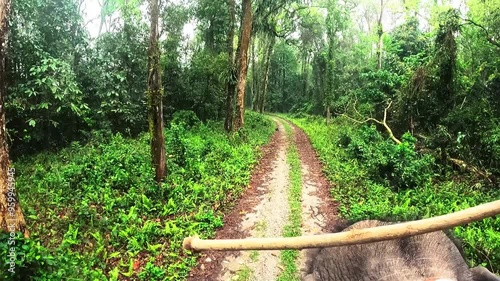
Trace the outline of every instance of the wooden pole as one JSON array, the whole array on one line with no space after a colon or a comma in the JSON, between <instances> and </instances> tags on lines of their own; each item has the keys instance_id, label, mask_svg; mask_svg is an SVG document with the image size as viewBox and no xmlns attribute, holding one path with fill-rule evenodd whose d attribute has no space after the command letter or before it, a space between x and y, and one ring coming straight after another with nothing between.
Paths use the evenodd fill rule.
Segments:
<instances>
[{"instance_id":1,"label":"wooden pole","mask_svg":"<svg viewBox=\"0 0 500 281\"><path fill-rule=\"evenodd\" d=\"M203 240L196 237L189 237L184 239L183 245L185 249L196 251L201 251L212 250L217 251L240 250L274 250L297 249L331 247L376 242L401 238L438 231L451 228L500 214L500 200L480 205L450 214L414 221L390 225L371 228L353 230L339 233L297 237L283 238L259 238L237 239L213 240Z\"/></svg>"}]
</instances>

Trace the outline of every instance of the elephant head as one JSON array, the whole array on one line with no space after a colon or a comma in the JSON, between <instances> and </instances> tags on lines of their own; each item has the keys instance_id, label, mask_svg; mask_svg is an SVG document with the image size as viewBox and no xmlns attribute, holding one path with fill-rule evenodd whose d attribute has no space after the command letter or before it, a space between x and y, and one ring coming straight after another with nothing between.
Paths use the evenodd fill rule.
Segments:
<instances>
[{"instance_id":1,"label":"elephant head","mask_svg":"<svg viewBox=\"0 0 500 281\"><path fill-rule=\"evenodd\" d=\"M457 246L443 231L429 233L405 238L379 242L327 248L310 252L309 273L303 280L308 281L411 281L500 281L498 277L483 267L469 268ZM390 224L373 220L357 222L343 231L380 226Z\"/></svg>"}]
</instances>

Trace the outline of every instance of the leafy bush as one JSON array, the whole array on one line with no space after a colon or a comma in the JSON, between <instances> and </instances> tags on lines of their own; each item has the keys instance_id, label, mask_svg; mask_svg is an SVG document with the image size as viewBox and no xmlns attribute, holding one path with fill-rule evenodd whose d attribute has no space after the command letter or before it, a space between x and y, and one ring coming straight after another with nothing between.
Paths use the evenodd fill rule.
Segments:
<instances>
[{"instance_id":1,"label":"leafy bush","mask_svg":"<svg viewBox=\"0 0 500 281\"><path fill-rule=\"evenodd\" d=\"M161 269L162 268L155 266L153 263L149 262L148 263L144 269L139 275L140 280L146 280L150 281L163 280L163 279L165 275L165 271Z\"/></svg>"},{"instance_id":2,"label":"leafy bush","mask_svg":"<svg viewBox=\"0 0 500 281\"><path fill-rule=\"evenodd\" d=\"M396 144L391 140L384 140L374 126L363 126L356 130L343 130L339 132L338 141L340 147L344 148L346 159L355 159L367 171L370 180L378 182L388 181L390 185L397 189L414 188L428 184L432 176L432 169L433 161L432 157L419 155L414 148L415 144L415 140L409 133L403 136L401 144Z\"/></svg>"},{"instance_id":3,"label":"leafy bush","mask_svg":"<svg viewBox=\"0 0 500 281\"><path fill-rule=\"evenodd\" d=\"M478 183L469 182L466 178L459 178L455 175L450 176L454 180L430 181L437 168L430 156L420 155L414 151L415 138L406 133L402 138L402 144L397 145L381 136L374 127L354 126L340 118L334 119L333 124L326 127L323 119L315 117L293 118L292 121L305 130L324 165L324 172L335 186L331 191L333 198L338 201L340 214L345 218L352 221L375 219L394 221L412 220L450 213L483 203L496 200L500 197L500 190ZM491 218L455 228L453 233L464 241L465 252L472 265L482 264L493 271L500 272L500 218Z\"/></svg>"},{"instance_id":4,"label":"leafy bush","mask_svg":"<svg viewBox=\"0 0 500 281\"><path fill-rule=\"evenodd\" d=\"M181 110L174 113L172 118L171 125L176 125L181 126L187 129L200 124L200 120L193 111L183 110Z\"/></svg>"},{"instance_id":5,"label":"leafy bush","mask_svg":"<svg viewBox=\"0 0 500 281\"><path fill-rule=\"evenodd\" d=\"M32 238L28 240L19 239L19 253L27 253L24 258L20 259L16 276L3 276L3 280L82 280L82 275L87 280L116 280L125 278L137 280L182 280L196 260L196 256L181 249L182 238L196 233L202 237L210 237L218 227L222 226L221 213L233 200L239 196L249 181L252 167L258 159L258 147L267 142L275 129L273 123L263 116L248 112L246 126L252 129L252 134L246 134L244 142L240 137L226 134L221 123L215 122L209 123L191 122L189 129L178 123L166 130L168 165L168 175L164 184L158 186L153 179L154 172L150 163L149 140L147 134L135 139L124 138L120 134L109 137L98 133L86 146L75 143L60 152L51 154L46 153L21 160L15 163L17 177L16 182ZM0 254L5 258L7 238L0 238ZM184 120L193 120L192 115L185 112Z\"/></svg>"},{"instance_id":6,"label":"leafy bush","mask_svg":"<svg viewBox=\"0 0 500 281\"><path fill-rule=\"evenodd\" d=\"M29 280L29 277L33 275L42 268L52 267L56 264L53 256L47 253L46 249L38 243L31 239L26 239L19 235L15 238L15 240L9 240L10 233L2 233L0 236L0 254L2 258L0 265L0 269L2 273L2 280ZM11 257L15 260L15 265L10 265ZM8 243L11 241L15 241L15 244ZM11 268L16 274L15 275L11 272Z\"/></svg>"}]
</instances>

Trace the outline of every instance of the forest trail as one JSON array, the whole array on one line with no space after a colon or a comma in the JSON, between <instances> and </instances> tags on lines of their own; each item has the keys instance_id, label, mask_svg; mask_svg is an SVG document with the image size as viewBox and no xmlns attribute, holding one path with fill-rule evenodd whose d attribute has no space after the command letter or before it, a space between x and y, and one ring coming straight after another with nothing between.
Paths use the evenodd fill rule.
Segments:
<instances>
[{"instance_id":1,"label":"forest trail","mask_svg":"<svg viewBox=\"0 0 500 281\"><path fill-rule=\"evenodd\" d=\"M283 227L289 223L289 211L290 167L287 159L290 146L296 146L301 164L302 188L301 192L302 222L301 229L302 235L312 235L322 233L332 229L332 225L336 222L336 207L330 198L329 191L330 187L322 172L322 166L315 153L308 138L303 131L281 118L273 117L279 128L269 144L263 148L263 157L254 170L250 185L231 212L224 219L224 227L217 232L216 238L279 237L283 236ZM232 252L207 252L202 254L198 261L198 265L191 271L188 280L203 280L224 281L228 280L243 281L275 281L283 270L279 251L246 251ZM305 274L305 251L301 251L297 263L301 277ZM290 126L290 135L286 131L285 126Z\"/></svg>"}]
</instances>

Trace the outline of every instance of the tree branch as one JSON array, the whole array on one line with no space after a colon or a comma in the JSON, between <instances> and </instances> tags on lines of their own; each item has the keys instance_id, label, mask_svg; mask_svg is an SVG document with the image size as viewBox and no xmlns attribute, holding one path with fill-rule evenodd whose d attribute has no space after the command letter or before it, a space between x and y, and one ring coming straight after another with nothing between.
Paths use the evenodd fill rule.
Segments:
<instances>
[{"instance_id":1,"label":"tree branch","mask_svg":"<svg viewBox=\"0 0 500 281\"><path fill-rule=\"evenodd\" d=\"M384 126L384 127L389 135L390 138L397 144L401 144L402 142L394 136L394 134L392 130L387 123L387 113L390 108L392 105L392 100L384 110L384 117L382 121L376 119L371 117L367 118L364 120L358 120L349 116L346 113L340 115L343 116L347 118L352 121L357 122L355 123L361 124L369 122L374 122L380 125ZM356 106L356 102L355 100L353 107L353 108L357 115L362 116L357 110L355 104Z\"/></svg>"},{"instance_id":2,"label":"tree branch","mask_svg":"<svg viewBox=\"0 0 500 281\"><path fill-rule=\"evenodd\" d=\"M500 48L500 42L495 41L490 35L488 30L483 26L469 19L463 19L465 22L473 25L481 29L485 33L487 41L492 44L499 48Z\"/></svg>"},{"instance_id":3,"label":"tree branch","mask_svg":"<svg viewBox=\"0 0 500 281\"><path fill-rule=\"evenodd\" d=\"M479 168L470 164L469 164L462 160L450 157L448 157L449 162L450 161L455 165L465 170L481 177L485 179L491 183L493 182L491 178L491 174L487 171L483 171Z\"/></svg>"}]
</instances>

